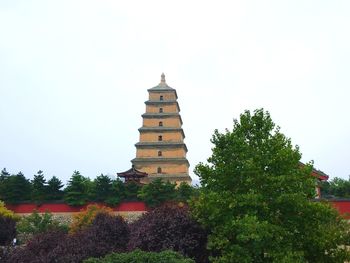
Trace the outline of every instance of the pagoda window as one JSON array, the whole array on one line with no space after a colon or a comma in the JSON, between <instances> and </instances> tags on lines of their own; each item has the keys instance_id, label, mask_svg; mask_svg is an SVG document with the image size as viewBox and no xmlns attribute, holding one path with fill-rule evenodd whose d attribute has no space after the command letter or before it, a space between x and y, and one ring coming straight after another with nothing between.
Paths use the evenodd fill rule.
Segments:
<instances>
[{"instance_id":1,"label":"pagoda window","mask_svg":"<svg viewBox=\"0 0 350 263\"><path fill-rule=\"evenodd\" d=\"M158 167L157 169L157 173L162 173L162 171L161 167Z\"/></svg>"},{"instance_id":2,"label":"pagoda window","mask_svg":"<svg viewBox=\"0 0 350 263\"><path fill-rule=\"evenodd\" d=\"M158 151L158 156L162 156L162 151Z\"/></svg>"},{"instance_id":3,"label":"pagoda window","mask_svg":"<svg viewBox=\"0 0 350 263\"><path fill-rule=\"evenodd\" d=\"M163 113L163 108L159 108L159 113Z\"/></svg>"},{"instance_id":4,"label":"pagoda window","mask_svg":"<svg viewBox=\"0 0 350 263\"><path fill-rule=\"evenodd\" d=\"M163 95L160 95L160 101L163 101Z\"/></svg>"},{"instance_id":5,"label":"pagoda window","mask_svg":"<svg viewBox=\"0 0 350 263\"><path fill-rule=\"evenodd\" d=\"M162 141L163 139L162 135L159 135L158 137L158 141Z\"/></svg>"},{"instance_id":6,"label":"pagoda window","mask_svg":"<svg viewBox=\"0 0 350 263\"><path fill-rule=\"evenodd\" d=\"M160 128L161 127L163 126L163 122L161 120L159 123Z\"/></svg>"}]
</instances>

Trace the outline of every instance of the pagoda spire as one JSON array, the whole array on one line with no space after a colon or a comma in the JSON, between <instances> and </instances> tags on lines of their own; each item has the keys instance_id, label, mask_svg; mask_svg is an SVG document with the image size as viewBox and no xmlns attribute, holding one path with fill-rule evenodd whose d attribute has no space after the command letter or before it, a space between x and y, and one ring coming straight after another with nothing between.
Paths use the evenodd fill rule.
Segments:
<instances>
[{"instance_id":1,"label":"pagoda spire","mask_svg":"<svg viewBox=\"0 0 350 263\"><path fill-rule=\"evenodd\" d=\"M161 83L166 83L165 76L165 75L163 72L161 75Z\"/></svg>"},{"instance_id":2,"label":"pagoda spire","mask_svg":"<svg viewBox=\"0 0 350 263\"><path fill-rule=\"evenodd\" d=\"M159 86L160 87L168 87L168 86L165 79L165 75L163 72L161 75L161 80Z\"/></svg>"}]
</instances>

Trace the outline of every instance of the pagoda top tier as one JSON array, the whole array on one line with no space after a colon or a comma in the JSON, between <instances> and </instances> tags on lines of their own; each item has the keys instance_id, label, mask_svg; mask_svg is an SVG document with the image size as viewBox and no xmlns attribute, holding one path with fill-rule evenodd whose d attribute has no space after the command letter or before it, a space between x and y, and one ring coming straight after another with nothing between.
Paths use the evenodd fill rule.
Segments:
<instances>
[{"instance_id":1,"label":"pagoda top tier","mask_svg":"<svg viewBox=\"0 0 350 263\"><path fill-rule=\"evenodd\" d=\"M160 83L156 86L150 89L149 90L149 91L158 90L175 90L169 86L168 85L166 82L165 78L165 74L163 72L161 75L161 79Z\"/></svg>"}]
</instances>

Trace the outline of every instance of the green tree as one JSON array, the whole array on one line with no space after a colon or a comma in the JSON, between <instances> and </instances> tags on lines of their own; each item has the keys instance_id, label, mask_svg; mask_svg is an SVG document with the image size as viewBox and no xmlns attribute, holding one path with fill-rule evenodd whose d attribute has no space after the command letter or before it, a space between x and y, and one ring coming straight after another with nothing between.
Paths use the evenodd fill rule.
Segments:
<instances>
[{"instance_id":1,"label":"green tree","mask_svg":"<svg viewBox=\"0 0 350 263\"><path fill-rule=\"evenodd\" d=\"M196 174L200 177L202 185L200 196L193 204L193 213L199 221L210 230L208 245L214 256L211 260L216 263L253 262L343 262L349 259L349 254L344 246L349 244L349 226L341 219L336 211L328 205L310 200L315 194L315 180L311 175L311 164L300 168L299 161L301 157L298 147L293 147L290 139L286 138L275 126L268 112L258 109L252 115L248 110L241 114L240 120L234 120L233 130L220 133L216 130L211 140L214 145L212 155L208 160L209 164L200 163L195 170Z\"/></svg>"},{"instance_id":2,"label":"green tree","mask_svg":"<svg viewBox=\"0 0 350 263\"><path fill-rule=\"evenodd\" d=\"M116 205L120 203L124 198L125 200L126 192L125 184L118 178L112 181L111 195L104 201L108 204L111 205Z\"/></svg>"},{"instance_id":3,"label":"green tree","mask_svg":"<svg viewBox=\"0 0 350 263\"><path fill-rule=\"evenodd\" d=\"M176 198L176 194L175 187L176 185L169 182L164 182L160 179L155 179L150 183L146 185L143 186L138 195L148 206L153 207L159 206L161 204L167 201L171 201L175 199Z\"/></svg>"},{"instance_id":4,"label":"green tree","mask_svg":"<svg viewBox=\"0 0 350 263\"><path fill-rule=\"evenodd\" d=\"M3 185L3 189L2 196L3 200L7 203L18 203L18 202L30 200L31 192L31 184L29 180L25 178L25 177L22 172L17 173L19 174L9 176L4 180Z\"/></svg>"},{"instance_id":5,"label":"green tree","mask_svg":"<svg viewBox=\"0 0 350 263\"><path fill-rule=\"evenodd\" d=\"M63 197L63 191L61 190L63 186L63 182L56 177L54 175L47 183L47 199L50 200L61 200Z\"/></svg>"},{"instance_id":6,"label":"green tree","mask_svg":"<svg viewBox=\"0 0 350 263\"><path fill-rule=\"evenodd\" d=\"M47 199L47 190L46 181L44 177L43 171L39 170L31 182L32 186L31 197L32 201L36 202L41 203Z\"/></svg>"},{"instance_id":7,"label":"green tree","mask_svg":"<svg viewBox=\"0 0 350 263\"><path fill-rule=\"evenodd\" d=\"M184 182L182 182L176 190L176 200L182 202L187 202L192 198L197 195L198 189L197 189L190 185Z\"/></svg>"},{"instance_id":8,"label":"green tree","mask_svg":"<svg viewBox=\"0 0 350 263\"><path fill-rule=\"evenodd\" d=\"M141 188L142 188L141 185L134 182L127 182L129 183L124 183L124 193L123 200L127 200L131 201L134 200L138 200L138 194Z\"/></svg>"},{"instance_id":9,"label":"green tree","mask_svg":"<svg viewBox=\"0 0 350 263\"><path fill-rule=\"evenodd\" d=\"M7 171L6 168L3 168L2 172L1 170L0 179L0 200L5 200L6 184L7 181L10 175Z\"/></svg>"},{"instance_id":10,"label":"green tree","mask_svg":"<svg viewBox=\"0 0 350 263\"><path fill-rule=\"evenodd\" d=\"M78 206L80 205L84 205L88 200L88 196L91 182L89 178L82 176L79 171L74 171L73 175L71 177L65 190L64 196L64 200L70 205Z\"/></svg>"},{"instance_id":11,"label":"green tree","mask_svg":"<svg viewBox=\"0 0 350 263\"><path fill-rule=\"evenodd\" d=\"M104 202L113 195L113 188L112 181L108 176L101 174L101 175L96 177L94 181L94 198L95 200L100 202Z\"/></svg>"},{"instance_id":12,"label":"green tree","mask_svg":"<svg viewBox=\"0 0 350 263\"><path fill-rule=\"evenodd\" d=\"M347 180L340 178L336 177L330 181L325 181L320 183L321 189L321 196L327 198L331 197L344 198L349 198L350 196L350 178Z\"/></svg>"}]
</instances>

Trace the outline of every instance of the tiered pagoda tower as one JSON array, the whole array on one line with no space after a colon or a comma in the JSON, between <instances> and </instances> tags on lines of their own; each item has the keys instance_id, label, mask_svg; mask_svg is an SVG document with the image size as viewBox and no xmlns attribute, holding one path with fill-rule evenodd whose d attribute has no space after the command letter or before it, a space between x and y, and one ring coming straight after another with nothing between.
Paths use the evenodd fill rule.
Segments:
<instances>
[{"instance_id":1,"label":"tiered pagoda tower","mask_svg":"<svg viewBox=\"0 0 350 263\"><path fill-rule=\"evenodd\" d=\"M141 180L146 183L156 178L160 178L166 181L174 182L178 184L184 182L191 183L191 179L188 172L189 167L189 163L186 157L187 148L184 142L185 135L182 128L182 120L180 114L180 108L177 101L177 94L176 90L168 86L165 80L164 72L161 76L161 81L159 85L148 90L150 99L145 102L146 106L146 113L142 115L143 119L143 126L139 128L140 136L139 142L135 144L136 148L136 158L131 161L134 167L140 171L147 173L149 176Z\"/></svg>"}]
</instances>

